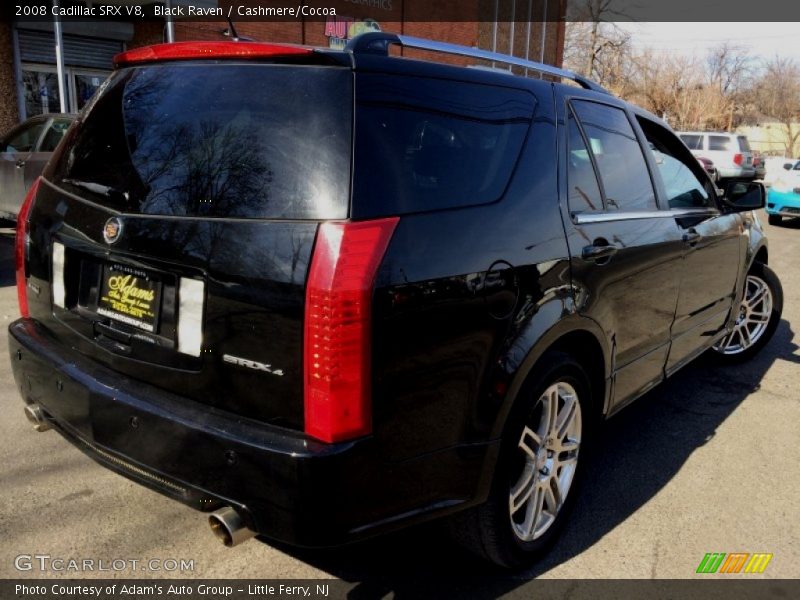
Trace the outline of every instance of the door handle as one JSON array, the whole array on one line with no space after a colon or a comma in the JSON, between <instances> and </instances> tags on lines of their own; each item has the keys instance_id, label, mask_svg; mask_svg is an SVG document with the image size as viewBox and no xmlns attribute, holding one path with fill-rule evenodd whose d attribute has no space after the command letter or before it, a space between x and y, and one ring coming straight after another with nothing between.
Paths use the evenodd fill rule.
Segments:
<instances>
[{"instance_id":1,"label":"door handle","mask_svg":"<svg viewBox=\"0 0 800 600\"><path fill-rule=\"evenodd\" d=\"M584 247L582 251L582 259L593 262L607 262L618 250L616 246L608 244L595 244Z\"/></svg>"},{"instance_id":2,"label":"door handle","mask_svg":"<svg viewBox=\"0 0 800 600\"><path fill-rule=\"evenodd\" d=\"M694 229L690 229L684 234L682 238L684 243L692 247L696 246L703 236Z\"/></svg>"},{"instance_id":3,"label":"door handle","mask_svg":"<svg viewBox=\"0 0 800 600\"><path fill-rule=\"evenodd\" d=\"M16 168L22 168L25 166L26 162L27 161L21 160L17 160L15 164Z\"/></svg>"}]
</instances>

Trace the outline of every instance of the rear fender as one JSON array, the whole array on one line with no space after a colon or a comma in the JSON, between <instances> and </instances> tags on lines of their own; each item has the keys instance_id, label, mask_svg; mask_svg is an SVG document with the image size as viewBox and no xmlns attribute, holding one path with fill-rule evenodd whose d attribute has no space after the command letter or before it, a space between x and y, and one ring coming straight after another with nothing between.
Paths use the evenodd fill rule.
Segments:
<instances>
[{"instance_id":1,"label":"rear fender","mask_svg":"<svg viewBox=\"0 0 800 600\"><path fill-rule=\"evenodd\" d=\"M529 376L542 356L560 340L570 333L580 332L590 334L598 343L602 351L603 357L602 373L605 384L602 397L598 407L603 415L607 412L611 381L612 349L599 325L591 319L571 312L571 298L565 300L557 298L545 303L508 346L509 350L500 360L510 382L504 399L491 432L492 439L501 438L508 416Z\"/></svg>"}]
</instances>

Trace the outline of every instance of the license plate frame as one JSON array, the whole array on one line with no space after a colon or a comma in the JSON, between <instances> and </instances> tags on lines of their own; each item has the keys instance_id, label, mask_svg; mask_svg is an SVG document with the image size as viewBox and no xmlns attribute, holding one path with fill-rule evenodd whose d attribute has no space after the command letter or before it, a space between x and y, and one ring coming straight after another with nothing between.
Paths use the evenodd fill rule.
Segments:
<instances>
[{"instance_id":1,"label":"license plate frame","mask_svg":"<svg viewBox=\"0 0 800 600\"><path fill-rule=\"evenodd\" d=\"M163 289L163 283L159 278L144 270L106 262L102 266L98 291L96 312L99 315L152 334L158 333Z\"/></svg>"}]
</instances>

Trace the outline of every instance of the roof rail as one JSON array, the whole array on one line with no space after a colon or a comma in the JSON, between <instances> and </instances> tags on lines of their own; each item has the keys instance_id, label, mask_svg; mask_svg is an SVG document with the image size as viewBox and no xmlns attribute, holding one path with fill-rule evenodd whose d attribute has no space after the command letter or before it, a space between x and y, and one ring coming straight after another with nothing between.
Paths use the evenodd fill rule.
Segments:
<instances>
[{"instance_id":1,"label":"roof rail","mask_svg":"<svg viewBox=\"0 0 800 600\"><path fill-rule=\"evenodd\" d=\"M537 71L541 73L571 80L577 83L583 88L599 92L610 94L606 89L593 81L568 70L508 55L455 44L383 32L370 32L359 35L348 42L344 50L353 54L369 54L388 55L389 45L398 45L402 47L425 50L486 60Z\"/></svg>"}]
</instances>

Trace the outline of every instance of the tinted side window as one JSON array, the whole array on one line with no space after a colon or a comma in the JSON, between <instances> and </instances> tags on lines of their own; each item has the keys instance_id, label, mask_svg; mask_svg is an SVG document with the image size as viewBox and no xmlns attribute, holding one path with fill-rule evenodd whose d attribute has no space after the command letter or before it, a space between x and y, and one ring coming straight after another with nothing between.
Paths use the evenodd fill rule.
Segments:
<instances>
[{"instance_id":1,"label":"tinted side window","mask_svg":"<svg viewBox=\"0 0 800 600\"><path fill-rule=\"evenodd\" d=\"M711 135L713 136L709 136L709 150L718 151L726 151L730 150L730 138L723 136L715 136Z\"/></svg>"},{"instance_id":2,"label":"tinted side window","mask_svg":"<svg viewBox=\"0 0 800 600\"><path fill-rule=\"evenodd\" d=\"M680 136L683 141L689 149L694 150L703 150L703 135L684 134Z\"/></svg>"},{"instance_id":3,"label":"tinted side window","mask_svg":"<svg viewBox=\"0 0 800 600\"><path fill-rule=\"evenodd\" d=\"M7 152L30 152L34 150L34 147L47 121L38 121L28 125L13 133L6 143L7 147L2 151Z\"/></svg>"},{"instance_id":4,"label":"tinted side window","mask_svg":"<svg viewBox=\"0 0 800 600\"><path fill-rule=\"evenodd\" d=\"M686 151L670 132L656 123L642 118L637 118L649 143L649 150L652 154L665 189L670 208L690 208L714 206L711 186L706 177L701 174L702 170L696 158Z\"/></svg>"},{"instance_id":5,"label":"tinted side window","mask_svg":"<svg viewBox=\"0 0 800 600\"><path fill-rule=\"evenodd\" d=\"M601 194L587 144L579 128L573 112L569 110L568 115L568 166L567 170L568 204L570 211L602 210L603 206Z\"/></svg>"},{"instance_id":6,"label":"tinted side window","mask_svg":"<svg viewBox=\"0 0 800 600\"><path fill-rule=\"evenodd\" d=\"M536 99L529 92L486 85L411 77L386 76L362 73L356 77L356 101L353 200L353 214L366 217L423 211L488 203L498 200L503 194L518 160L533 115Z\"/></svg>"},{"instance_id":7,"label":"tinted side window","mask_svg":"<svg viewBox=\"0 0 800 600\"><path fill-rule=\"evenodd\" d=\"M657 206L648 168L638 141L624 111L617 108L586 101L573 101L572 105L588 138L599 172L605 194L605 208L625 211L648 210L656 210Z\"/></svg>"}]
</instances>

